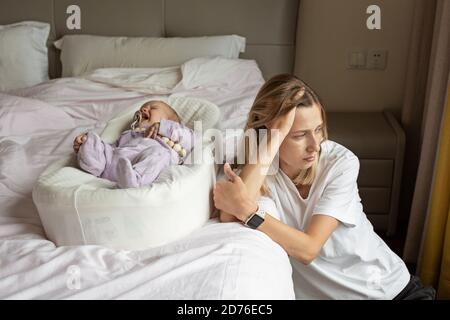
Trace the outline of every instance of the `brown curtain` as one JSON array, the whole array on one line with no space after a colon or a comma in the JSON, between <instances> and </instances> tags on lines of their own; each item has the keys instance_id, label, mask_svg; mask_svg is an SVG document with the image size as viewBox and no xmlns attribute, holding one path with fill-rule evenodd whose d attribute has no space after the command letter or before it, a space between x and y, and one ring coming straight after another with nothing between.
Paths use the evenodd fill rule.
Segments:
<instances>
[{"instance_id":1,"label":"brown curtain","mask_svg":"<svg viewBox=\"0 0 450 320\"><path fill-rule=\"evenodd\" d=\"M437 148L447 89L450 61L450 1L446 0L416 0L416 7L414 33L417 38L413 41L410 54L407 83L402 114L402 120L407 136L407 150L405 164L410 163L404 172L404 196L403 200L407 200L407 194L412 185L414 190L412 200L407 234L403 257L406 262L417 263L419 256L429 206L430 192L433 181L433 174L436 160ZM415 153L420 153L419 162L412 161ZM431 40L431 51L428 58L426 47ZM417 165L417 176L413 170ZM425 85L426 91L422 90Z\"/></svg>"}]
</instances>

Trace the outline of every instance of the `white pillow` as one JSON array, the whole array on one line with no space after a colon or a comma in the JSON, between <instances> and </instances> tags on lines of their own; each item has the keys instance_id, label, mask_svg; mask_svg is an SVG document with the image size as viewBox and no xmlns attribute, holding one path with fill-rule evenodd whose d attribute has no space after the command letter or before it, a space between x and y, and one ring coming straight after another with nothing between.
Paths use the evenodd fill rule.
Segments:
<instances>
[{"instance_id":1,"label":"white pillow","mask_svg":"<svg viewBox=\"0 0 450 320\"><path fill-rule=\"evenodd\" d=\"M219 87L223 88L227 87L240 88L244 88L249 84L264 83L264 79L260 70L255 60L241 59L229 59L220 57L208 58L201 57L188 61L181 66L182 80L183 89L193 89L201 87Z\"/></svg>"},{"instance_id":2,"label":"white pillow","mask_svg":"<svg viewBox=\"0 0 450 320\"><path fill-rule=\"evenodd\" d=\"M4 91L32 86L41 82L48 80L48 58L47 54L48 50L46 45L50 29L50 25L46 23L30 21L26 21L8 25L0 25L0 91Z\"/></svg>"},{"instance_id":3,"label":"white pillow","mask_svg":"<svg viewBox=\"0 0 450 320\"><path fill-rule=\"evenodd\" d=\"M87 72L98 68L125 67L145 67L149 68L177 66L193 58L208 56L219 56L227 58L238 58L240 52L245 52L245 38L235 35L200 37L180 38L176 37L172 38L112 37L85 35L67 35L55 42L55 46L61 50L62 76L79 76Z\"/></svg>"},{"instance_id":4,"label":"white pillow","mask_svg":"<svg viewBox=\"0 0 450 320\"><path fill-rule=\"evenodd\" d=\"M179 66L174 67L158 68L99 68L85 74L84 77L90 80L136 91L159 95L170 94L175 86L181 81L181 71Z\"/></svg>"}]
</instances>

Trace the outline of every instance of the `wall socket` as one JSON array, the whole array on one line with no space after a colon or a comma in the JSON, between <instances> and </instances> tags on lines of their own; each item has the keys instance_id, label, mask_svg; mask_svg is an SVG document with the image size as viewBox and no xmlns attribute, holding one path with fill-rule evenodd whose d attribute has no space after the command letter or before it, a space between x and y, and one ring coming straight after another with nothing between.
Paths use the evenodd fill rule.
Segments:
<instances>
[{"instance_id":1,"label":"wall socket","mask_svg":"<svg viewBox=\"0 0 450 320\"><path fill-rule=\"evenodd\" d=\"M363 49L354 49L347 52L347 69L361 69L382 70L386 69L387 65L388 50L376 49L369 50Z\"/></svg>"},{"instance_id":2,"label":"wall socket","mask_svg":"<svg viewBox=\"0 0 450 320\"><path fill-rule=\"evenodd\" d=\"M376 49L378 50L369 50L367 54L367 69L370 69L383 70L386 68L387 64L387 59L388 51L386 50L382 50Z\"/></svg>"}]
</instances>

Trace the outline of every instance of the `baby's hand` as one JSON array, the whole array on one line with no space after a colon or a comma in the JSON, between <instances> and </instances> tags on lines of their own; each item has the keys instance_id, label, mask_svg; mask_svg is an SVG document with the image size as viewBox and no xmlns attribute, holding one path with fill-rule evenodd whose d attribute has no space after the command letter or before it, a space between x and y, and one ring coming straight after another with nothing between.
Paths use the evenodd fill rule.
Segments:
<instances>
[{"instance_id":1,"label":"baby's hand","mask_svg":"<svg viewBox=\"0 0 450 320\"><path fill-rule=\"evenodd\" d=\"M87 140L87 134L85 133L78 135L75 139L73 143L73 148L75 153L78 153L79 149L83 143Z\"/></svg>"},{"instance_id":2,"label":"baby's hand","mask_svg":"<svg viewBox=\"0 0 450 320\"><path fill-rule=\"evenodd\" d=\"M155 122L157 123L153 123L147 130L147 131L144 136L147 138L150 138L155 139L159 131L160 123L161 122Z\"/></svg>"}]
</instances>

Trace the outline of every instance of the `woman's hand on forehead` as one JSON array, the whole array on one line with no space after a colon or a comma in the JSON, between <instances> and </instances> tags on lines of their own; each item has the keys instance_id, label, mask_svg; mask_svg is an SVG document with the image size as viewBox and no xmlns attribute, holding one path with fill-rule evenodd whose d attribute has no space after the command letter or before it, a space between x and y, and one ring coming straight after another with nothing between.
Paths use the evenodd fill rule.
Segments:
<instances>
[{"instance_id":1,"label":"woman's hand on forehead","mask_svg":"<svg viewBox=\"0 0 450 320\"><path fill-rule=\"evenodd\" d=\"M289 112L284 115L280 116L271 122L267 127L271 130L279 130L279 132L283 135L281 136L286 136L290 131L294 122L295 117L297 108L293 107Z\"/></svg>"}]
</instances>

